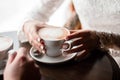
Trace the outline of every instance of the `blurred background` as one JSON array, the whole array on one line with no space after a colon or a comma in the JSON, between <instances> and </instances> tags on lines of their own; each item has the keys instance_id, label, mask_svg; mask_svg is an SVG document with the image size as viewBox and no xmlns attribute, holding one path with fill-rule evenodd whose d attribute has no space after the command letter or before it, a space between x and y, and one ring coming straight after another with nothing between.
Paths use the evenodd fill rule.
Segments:
<instances>
[{"instance_id":1,"label":"blurred background","mask_svg":"<svg viewBox=\"0 0 120 80\"><path fill-rule=\"evenodd\" d=\"M38 7L42 9L44 8L41 8L43 4L44 4L48 2L52 2L48 5L45 6L54 6L51 4L56 4L56 0L0 0L0 32L14 31L20 29L18 28L22 27L24 19L30 14L28 13L32 11L37 7ZM56 26L62 26L64 25L71 14L72 13L68 11L70 11L69 8L69 4L71 4L71 0L65 0L63 4L62 5L60 4L64 1L62 0L60 0L59 3L57 2L58 3L57 6L61 5L61 6L57 8L57 7L53 9L56 9L54 13L51 14L53 15L50 15L48 23L49 24ZM43 11L48 10L47 11L51 9L45 9L45 10L42 11L45 12ZM50 13L45 13L48 14ZM39 7L38 5L39 3ZM57 22L56 20L57 18Z\"/></svg>"},{"instance_id":2,"label":"blurred background","mask_svg":"<svg viewBox=\"0 0 120 80\"><path fill-rule=\"evenodd\" d=\"M20 24L24 18L28 11L30 11L33 6L37 3L38 3L39 0L0 0L0 32L3 32L17 30L20 26Z\"/></svg>"}]
</instances>

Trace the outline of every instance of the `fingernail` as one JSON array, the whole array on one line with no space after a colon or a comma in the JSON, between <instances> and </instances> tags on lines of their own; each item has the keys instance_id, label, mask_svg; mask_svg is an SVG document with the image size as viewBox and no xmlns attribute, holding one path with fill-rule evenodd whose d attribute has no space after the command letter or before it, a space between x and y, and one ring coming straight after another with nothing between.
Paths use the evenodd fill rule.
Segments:
<instances>
[{"instance_id":1,"label":"fingernail","mask_svg":"<svg viewBox=\"0 0 120 80\"><path fill-rule=\"evenodd\" d=\"M46 51L42 50L42 53L45 54L45 52Z\"/></svg>"},{"instance_id":2,"label":"fingernail","mask_svg":"<svg viewBox=\"0 0 120 80\"><path fill-rule=\"evenodd\" d=\"M40 42L40 38L38 38L37 41Z\"/></svg>"},{"instance_id":3,"label":"fingernail","mask_svg":"<svg viewBox=\"0 0 120 80\"><path fill-rule=\"evenodd\" d=\"M42 49L43 51L44 48L43 44L42 46L41 44L40 49Z\"/></svg>"},{"instance_id":4,"label":"fingernail","mask_svg":"<svg viewBox=\"0 0 120 80\"><path fill-rule=\"evenodd\" d=\"M8 53L10 54L14 54L16 51L12 49L13 50L9 50Z\"/></svg>"},{"instance_id":5,"label":"fingernail","mask_svg":"<svg viewBox=\"0 0 120 80\"><path fill-rule=\"evenodd\" d=\"M44 50L42 50L42 53L45 54L47 52Z\"/></svg>"}]
</instances>

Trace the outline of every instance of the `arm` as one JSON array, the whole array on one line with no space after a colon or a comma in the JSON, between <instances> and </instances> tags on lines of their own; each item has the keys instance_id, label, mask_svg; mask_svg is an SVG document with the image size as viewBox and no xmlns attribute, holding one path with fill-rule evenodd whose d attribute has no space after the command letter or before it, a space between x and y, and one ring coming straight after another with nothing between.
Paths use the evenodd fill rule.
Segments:
<instances>
[{"instance_id":1,"label":"arm","mask_svg":"<svg viewBox=\"0 0 120 80\"><path fill-rule=\"evenodd\" d=\"M31 58L27 52L25 48L21 48L17 51L13 51L13 50L9 52L9 54L6 66L5 68L3 78L4 76L4 80L40 80L41 78L40 71L39 73L39 68L35 63L33 59L31 59Z\"/></svg>"},{"instance_id":2,"label":"arm","mask_svg":"<svg viewBox=\"0 0 120 80\"><path fill-rule=\"evenodd\" d=\"M72 14L70 18L68 20L64 26L69 29L72 30L76 30L81 29L81 24L77 14L74 7L73 2L71 2L70 7L71 12Z\"/></svg>"},{"instance_id":3,"label":"arm","mask_svg":"<svg viewBox=\"0 0 120 80\"><path fill-rule=\"evenodd\" d=\"M64 26L65 27L69 29L70 30L78 30L82 28L81 25L80 21L77 14L76 15L76 11L68 20Z\"/></svg>"},{"instance_id":4,"label":"arm","mask_svg":"<svg viewBox=\"0 0 120 80\"><path fill-rule=\"evenodd\" d=\"M40 36L38 34L39 29L42 27L48 26L45 24L47 23L43 23L48 20L43 21L45 20L41 20L46 17L44 16L45 14L47 19L49 18L48 24L51 25L57 26L61 26L62 27L68 19L68 18L71 14L70 9L69 11L69 6L71 2L70 0L65 0L60 7L54 12L55 13L51 15L49 14L49 16L46 14L50 13L51 13L51 5L53 4L53 2L51 1L50 3L52 3L52 4L49 4L45 3L44 7L45 6L49 6L47 8L43 8L43 9L36 10L38 12L35 12L37 16L38 15L37 19L33 14L34 18L33 20L29 20L24 23L23 28L22 28L24 33L22 34L24 35L20 35L19 38L20 41L23 42L25 42L21 40L24 39L22 40L27 39L29 39L25 41L29 41L29 43L37 49L39 50L41 49L39 49L41 45L40 42ZM44 10L45 11L47 11L48 9L48 13L45 13ZM54 4L56 2L58 1L55 1ZM57 6L59 5L57 4L56 4ZM23 37L26 36L26 38ZM43 10L43 11L42 13L42 10ZM49 17L50 16L50 19Z\"/></svg>"},{"instance_id":5,"label":"arm","mask_svg":"<svg viewBox=\"0 0 120 80\"><path fill-rule=\"evenodd\" d=\"M120 49L120 35L118 34L113 33L101 32L96 32L97 36L100 38L101 46L101 47L108 48Z\"/></svg>"},{"instance_id":6,"label":"arm","mask_svg":"<svg viewBox=\"0 0 120 80\"><path fill-rule=\"evenodd\" d=\"M23 24L25 24L27 20L28 21L35 20L43 22L47 22L50 16L56 11L58 7L62 4L63 0L57 0L59 1L53 0L44 0L46 1L40 0L39 3L35 4L35 6L33 6L33 7L26 15L24 19L25 20L22 20L20 27L20 29L18 31L18 37L21 43L23 42L27 42L28 40L26 35L24 34L23 29Z\"/></svg>"},{"instance_id":7,"label":"arm","mask_svg":"<svg viewBox=\"0 0 120 80\"><path fill-rule=\"evenodd\" d=\"M58 8L61 4L62 4L63 0L56 0L58 1L54 0L47 0L43 1L41 0L40 4L41 2L42 4L43 5L39 5L39 3L31 10L30 15L30 16L32 19L44 22L47 22L49 18Z\"/></svg>"}]
</instances>

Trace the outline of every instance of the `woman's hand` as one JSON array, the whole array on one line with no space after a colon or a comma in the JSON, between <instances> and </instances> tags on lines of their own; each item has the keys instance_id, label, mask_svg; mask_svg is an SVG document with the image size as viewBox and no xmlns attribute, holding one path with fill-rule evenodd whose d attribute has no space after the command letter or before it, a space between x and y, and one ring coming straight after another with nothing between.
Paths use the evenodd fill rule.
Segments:
<instances>
[{"instance_id":1,"label":"woman's hand","mask_svg":"<svg viewBox=\"0 0 120 80\"><path fill-rule=\"evenodd\" d=\"M94 31L86 30L72 30L70 35L68 36L67 36L66 40L72 40L73 38L72 44L71 42L72 49L70 50L64 51L67 53L73 53L78 52L77 58L83 58L88 54L90 54L88 53L94 49L99 47L99 39L96 35Z\"/></svg>"},{"instance_id":2,"label":"woman's hand","mask_svg":"<svg viewBox=\"0 0 120 80\"><path fill-rule=\"evenodd\" d=\"M38 34L39 29L43 27L47 26L45 23L33 20L34 21L28 21L24 24L23 29L24 32L27 37L27 39L28 39L30 44L38 50L40 51L38 52L41 52L41 48L39 47L43 47L43 43L42 43L39 35Z\"/></svg>"},{"instance_id":3,"label":"woman's hand","mask_svg":"<svg viewBox=\"0 0 120 80\"><path fill-rule=\"evenodd\" d=\"M25 49L23 48L19 49L17 52L13 51L15 52L10 52L8 58L8 59L5 70L4 71L4 80L40 80L41 77L40 74L38 66L36 66L34 62L28 55Z\"/></svg>"}]
</instances>

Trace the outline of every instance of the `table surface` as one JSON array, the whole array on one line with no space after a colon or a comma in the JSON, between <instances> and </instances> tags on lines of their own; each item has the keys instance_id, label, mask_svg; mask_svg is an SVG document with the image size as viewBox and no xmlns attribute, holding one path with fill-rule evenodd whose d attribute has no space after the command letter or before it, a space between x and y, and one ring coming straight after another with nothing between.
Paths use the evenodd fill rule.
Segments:
<instances>
[{"instance_id":1,"label":"table surface","mask_svg":"<svg viewBox=\"0 0 120 80\"><path fill-rule=\"evenodd\" d=\"M96 51L93 51L91 55L87 59L80 61L76 61L73 59L67 62L58 64L46 64L38 62L35 62L39 65L41 74L42 74L42 80L120 80L120 70L117 64L113 58L109 55L107 51L98 50L94 50ZM15 31L10 31L12 32L8 32L0 33L0 35L8 36L12 38L14 41L14 49L16 49L16 50L20 47L26 47L28 50L32 47L28 44L30 43L26 43L20 44L17 37L17 32ZM1 77L0 79L1 80Z\"/></svg>"}]
</instances>

